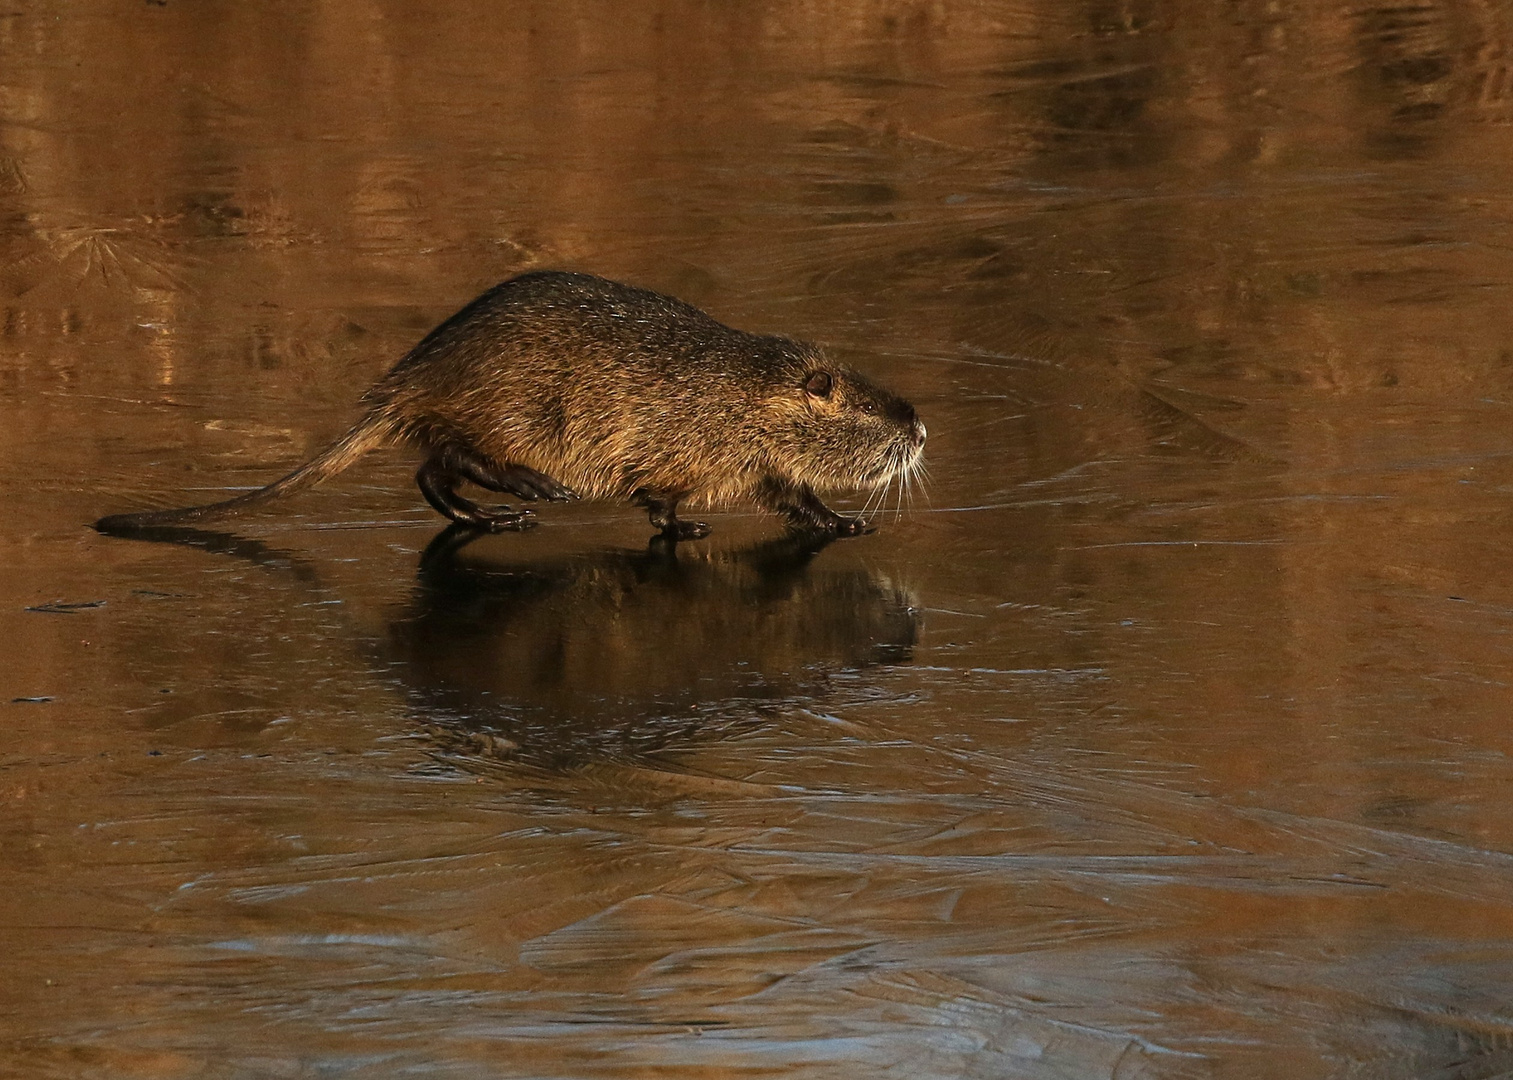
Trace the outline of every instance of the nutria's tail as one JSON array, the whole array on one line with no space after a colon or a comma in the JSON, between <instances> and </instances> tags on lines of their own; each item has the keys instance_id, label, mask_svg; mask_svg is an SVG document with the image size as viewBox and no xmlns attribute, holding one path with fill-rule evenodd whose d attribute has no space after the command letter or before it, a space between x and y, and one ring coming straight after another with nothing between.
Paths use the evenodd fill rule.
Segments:
<instances>
[{"instance_id":1,"label":"nutria's tail","mask_svg":"<svg viewBox=\"0 0 1513 1080\"><path fill-rule=\"evenodd\" d=\"M286 476L263 487L223 501L201 506L106 516L95 522L92 527L103 533L117 533L215 520L254 505L282 497L315 485L346 469L365 453L390 441L397 432L397 425L389 418L377 413L372 413L317 456Z\"/></svg>"}]
</instances>

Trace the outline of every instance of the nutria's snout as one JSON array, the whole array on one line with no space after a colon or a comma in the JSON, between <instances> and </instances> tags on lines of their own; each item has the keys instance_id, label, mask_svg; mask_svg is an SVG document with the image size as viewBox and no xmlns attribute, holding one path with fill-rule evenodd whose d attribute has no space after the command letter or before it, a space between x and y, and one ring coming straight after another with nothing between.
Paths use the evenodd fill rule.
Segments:
<instances>
[{"instance_id":1,"label":"nutria's snout","mask_svg":"<svg viewBox=\"0 0 1513 1080\"><path fill-rule=\"evenodd\" d=\"M911 404L900 399L897 403L893 417L900 427L906 430L909 444L916 458L924 446L926 439L926 427Z\"/></svg>"},{"instance_id":2,"label":"nutria's snout","mask_svg":"<svg viewBox=\"0 0 1513 1080\"><path fill-rule=\"evenodd\" d=\"M857 486L874 490L885 490L898 481L906 488L920 478L923 462L923 452L927 434L926 426L908 402L896 398L889 402L884 412L894 427L894 433L881 448L864 475L858 478Z\"/></svg>"},{"instance_id":3,"label":"nutria's snout","mask_svg":"<svg viewBox=\"0 0 1513 1080\"><path fill-rule=\"evenodd\" d=\"M907 458L904 466L905 470L914 470L921 462L927 434L925 424L916 417L910 425L908 433L908 449Z\"/></svg>"},{"instance_id":4,"label":"nutria's snout","mask_svg":"<svg viewBox=\"0 0 1513 1080\"><path fill-rule=\"evenodd\" d=\"M909 446L917 451L923 448L926 437L926 429L913 406L906 400L894 397L889 404L886 411L889 419L906 432Z\"/></svg>"}]
</instances>

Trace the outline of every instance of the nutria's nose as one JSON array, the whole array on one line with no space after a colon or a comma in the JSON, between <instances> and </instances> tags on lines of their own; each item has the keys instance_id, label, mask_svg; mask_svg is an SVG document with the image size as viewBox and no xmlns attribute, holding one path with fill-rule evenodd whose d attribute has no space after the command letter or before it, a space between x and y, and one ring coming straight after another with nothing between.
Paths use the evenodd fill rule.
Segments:
<instances>
[{"instance_id":1,"label":"nutria's nose","mask_svg":"<svg viewBox=\"0 0 1513 1080\"><path fill-rule=\"evenodd\" d=\"M926 440L926 428L923 422L916 417L913 419L910 429L911 442L916 447L922 447Z\"/></svg>"}]
</instances>

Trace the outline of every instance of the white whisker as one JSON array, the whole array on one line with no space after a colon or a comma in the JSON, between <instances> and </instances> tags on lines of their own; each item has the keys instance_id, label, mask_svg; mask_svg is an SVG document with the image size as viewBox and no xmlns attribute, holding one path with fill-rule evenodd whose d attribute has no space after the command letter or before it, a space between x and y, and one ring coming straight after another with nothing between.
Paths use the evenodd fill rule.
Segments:
<instances>
[{"instance_id":1,"label":"white whisker","mask_svg":"<svg viewBox=\"0 0 1513 1080\"><path fill-rule=\"evenodd\" d=\"M894 515L896 521L901 514L902 502L905 487L907 483L907 464L909 451L907 447L901 444L897 444L889 448L887 456L887 462L890 473L890 488L895 481L898 485L898 493L894 500Z\"/></svg>"},{"instance_id":2,"label":"white whisker","mask_svg":"<svg viewBox=\"0 0 1513 1080\"><path fill-rule=\"evenodd\" d=\"M874 487L868 495L860 512L859 516L864 520L868 520L875 504L882 497L882 493L886 491L886 483Z\"/></svg>"}]
</instances>

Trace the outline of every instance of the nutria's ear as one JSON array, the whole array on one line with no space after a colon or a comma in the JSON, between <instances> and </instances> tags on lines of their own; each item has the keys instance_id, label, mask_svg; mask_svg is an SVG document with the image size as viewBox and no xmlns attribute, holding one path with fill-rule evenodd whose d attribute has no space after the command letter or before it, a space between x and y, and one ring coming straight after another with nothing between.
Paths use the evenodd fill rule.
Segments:
<instances>
[{"instance_id":1,"label":"nutria's ear","mask_svg":"<svg viewBox=\"0 0 1513 1080\"><path fill-rule=\"evenodd\" d=\"M804 385L807 392L811 395L821 398L828 398L832 390L833 384L832 376L828 372L822 371L817 371L809 375Z\"/></svg>"}]
</instances>

